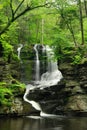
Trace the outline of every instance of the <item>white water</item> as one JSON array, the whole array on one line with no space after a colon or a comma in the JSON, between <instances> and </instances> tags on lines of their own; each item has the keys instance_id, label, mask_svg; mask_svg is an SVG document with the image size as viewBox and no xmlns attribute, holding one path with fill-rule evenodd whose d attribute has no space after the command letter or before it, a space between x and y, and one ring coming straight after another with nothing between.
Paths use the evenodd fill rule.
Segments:
<instances>
[{"instance_id":1,"label":"white water","mask_svg":"<svg viewBox=\"0 0 87 130\"><path fill-rule=\"evenodd\" d=\"M39 59L38 48L37 50L38 45L36 44L35 43L34 49L36 53L36 60L35 64L36 62L35 68L36 72L35 73L35 81L39 81L40 79L40 63Z\"/></svg>"},{"instance_id":2,"label":"white water","mask_svg":"<svg viewBox=\"0 0 87 130\"><path fill-rule=\"evenodd\" d=\"M58 70L57 61L54 61L53 58L54 54L52 49L48 46L46 46L46 49L48 61L48 67L47 65L48 71L46 73L42 74L41 79L40 81L40 68L39 53L37 47L37 43L34 47L36 54L36 76L35 74L36 78L35 79L36 85L34 86L30 84L29 83L26 87L26 91L24 95L24 100L29 103L32 104L33 107L37 110L41 111L40 114L42 116L46 116L44 117L51 116L55 116L55 115L44 113L41 108L39 104L40 103L34 102L36 101L31 101L27 99L27 93L29 96L29 91L35 89L36 87L41 89L45 89L44 88L52 86L58 84L58 83L62 78L63 77L60 71Z\"/></svg>"},{"instance_id":3,"label":"white water","mask_svg":"<svg viewBox=\"0 0 87 130\"><path fill-rule=\"evenodd\" d=\"M35 88L35 87L29 84L29 85L26 86L26 91L23 98L25 99L23 100L31 104L32 104L33 107L37 110L41 111L41 108L39 104L34 101L31 101L26 98L27 94L29 94L29 91Z\"/></svg>"},{"instance_id":4,"label":"white water","mask_svg":"<svg viewBox=\"0 0 87 130\"><path fill-rule=\"evenodd\" d=\"M18 52L18 59L22 59L20 57L21 50L23 46L24 45L20 44L17 50Z\"/></svg>"},{"instance_id":5,"label":"white water","mask_svg":"<svg viewBox=\"0 0 87 130\"><path fill-rule=\"evenodd\" d=\"M58 69L57 61L55 60L54 59L54 53L52 49L48 46L46 46L46 49L48 61L48 71L46 73L42 74L41 79L41 80L38 87L41 87L43 90L43 88L55 85L59 82L62 78L63 77L61 73ZM43 86L44 83L44 87Z\"/></svg>"},{"instance_id":6,"label":"white water","mask_svg":"<svg viewBox=\"0 0 87 130\"><path fill-rule=\"evenodd\" d=\"M35 88L37 87L30 85L32 84L30 84L26 86L26 91L23 98L24 100L25 101L31 104L33 108L34 107L36 110L40 111L40 116L45 117L53 117L57 115L52 114L48 114L43 112L39 104L40 103L38 103L34 101L29 100L27 99L27 95L29 95L29 91L34 89Z\"/></svg>"}]
</instances>

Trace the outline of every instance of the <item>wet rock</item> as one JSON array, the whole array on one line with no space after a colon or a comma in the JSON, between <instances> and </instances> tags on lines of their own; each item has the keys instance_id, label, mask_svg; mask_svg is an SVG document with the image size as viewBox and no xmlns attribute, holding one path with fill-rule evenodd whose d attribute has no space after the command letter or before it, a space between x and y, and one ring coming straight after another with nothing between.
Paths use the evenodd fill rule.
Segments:
<instances>
[{"instance_id":1,"label":"wet rock","mask_svg":"<svg viewBox=\"0 0 87 130\"><path fill-rule=\"evenodd\" d=\"M11 106L10 107L8 106L1 106L0 109L0 117L6 116L11 117L25 116L35 113L37 113L37 111L28 103L24 102L22 98L18 97L15 97L13 101ZM39 115L39 112L38 113Z\"/></svg>"},{"instance_id":2,"label":"wet rock","mask_svg":"<svg viewBox=\"0 0 87 130\"><path fill-rule=\"evenodd\" d=\"M87 112L87 69L86 65L81 65L75 66L68 63L62 64L64 65L60 65L59 68L61 71L63 75L64 79L56 85L55 86L51 86L47 88L41 89L38 88L30 91L29 95L27 95L27 96L29 100L33 100L39 103L41 107L42 111L46 112L44 113L54 114L58 114L72 116L70 115L77 116L84 116Z\"/></svg>"}]
</instances>

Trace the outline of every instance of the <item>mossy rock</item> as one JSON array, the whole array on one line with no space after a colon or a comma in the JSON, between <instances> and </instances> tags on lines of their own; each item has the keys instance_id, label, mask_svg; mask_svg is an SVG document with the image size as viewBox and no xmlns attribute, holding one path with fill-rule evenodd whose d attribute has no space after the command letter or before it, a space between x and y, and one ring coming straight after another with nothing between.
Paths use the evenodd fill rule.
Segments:
<instances>
[{"instance_id":1,"label":"mossy rock","mask_svg":"<svg viewBox=\"0 0 87 130\"><path fill-rule=\"evenodd\" d=\"M83 112L87 111L87 95L74 95L76 96L72 96L68 98L68 102L65 108L67 110L74 110L85 111Z\"/></svg>"},{"instance_id":2,"label":"mossy rock","mask_svg":"<svg viewBox=\"0 0 87 130\"><path fill-rule=\"evenodd\" d=\"M24 48L21 49L21 54L20 55L22 56L20 56L22 60L24 59L33 60L35 56L35 52L33 48L33 45L29 46L30 45L26 45L22 47Z\"/></svg>"},{"instance_id":3,"label":"mossy rock","mask_svg":"<svg viewBox=\"0 0 87 130\"><path fill-rule=\"evenodd\" d=\"M18 82L13 82L15 83L8 84L4 82L0 82L0 105L3 106L11 106L12 104L13 99L14 97L18 97L21 96L19 97L23 96L25 89L25 85Z\"/></svg>"}]
</instances>

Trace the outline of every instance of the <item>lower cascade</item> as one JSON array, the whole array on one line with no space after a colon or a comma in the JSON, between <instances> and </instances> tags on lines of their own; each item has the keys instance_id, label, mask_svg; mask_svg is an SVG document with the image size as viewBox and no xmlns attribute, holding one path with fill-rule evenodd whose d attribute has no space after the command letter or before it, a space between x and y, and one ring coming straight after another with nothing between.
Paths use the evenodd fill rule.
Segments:
<instances>
[{"instance_id":1,"label":"lower cascade","mask_svg":"<svg viewBox=\"0 0 87 130\"><path fill-rule=\"evenodd\" d=\"M54 86L59 87L55 85L59 84L58 83L63 77L61 73L58 69L57 62L58 61L54 60L54 53L52 49L47 45L48 46L38 45L40 44L36 44L34 45L35 57L35 70L34 74L35 76L35 81L32 82L32 84L27 84L26 87L26 91L23 98L24 98L25 101L31 104L32 104L32 105L36 110L40 111L40 115L43 116L48 116L53 113L49 112L49 115L48 113L43 111L43 107L41 105L37 100L36 102L37 98L35 101L30 98L30 94L31 96L30 92L32 92L36 90L43 91L45 88L45 90L50 88L50 86ZM44 73L40 72L42 71L41 68L43 60L41 59L40 61L40 54L39 50L40 46L42 49L42 55L43 55L45 51L46 55L46 65L42 68L44 68L44 72L43 70ZM39 98L39 93L38 96ZM20 49L19 50L20 52Z\"/></svg>"}]
</instances>

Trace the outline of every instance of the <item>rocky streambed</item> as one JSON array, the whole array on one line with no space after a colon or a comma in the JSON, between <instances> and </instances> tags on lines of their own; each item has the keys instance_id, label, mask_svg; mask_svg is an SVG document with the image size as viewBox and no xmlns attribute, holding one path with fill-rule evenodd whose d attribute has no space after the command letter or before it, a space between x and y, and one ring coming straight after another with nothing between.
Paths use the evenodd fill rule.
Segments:
<instances>
[{"instance_id":1,"label":"rocky streambed","mask_svg":"<svg viewBox=\"0 0 87 130\"><path fill-rule=\"evenodd\" d=\"M29 95L27 95L27 97L29 100L33 100L39 103L43 112L51 114L63 115L78 116L87 116L87 63L82 64L78 65L72 65L69 63L62 63L59 67L62 73L64 78L60 81L57 85L42 89L37 88L35 89L30 91Z\"/></svg>"}]
</instances>

